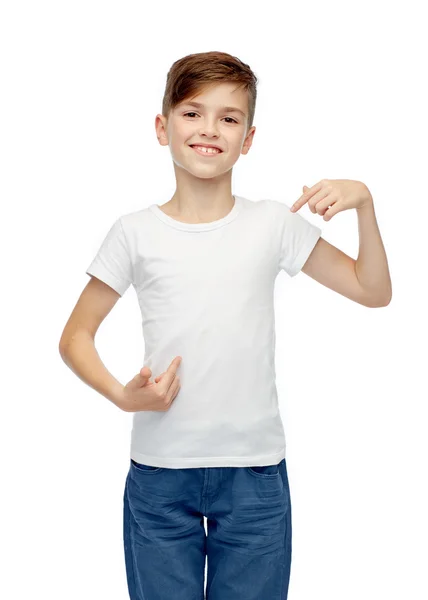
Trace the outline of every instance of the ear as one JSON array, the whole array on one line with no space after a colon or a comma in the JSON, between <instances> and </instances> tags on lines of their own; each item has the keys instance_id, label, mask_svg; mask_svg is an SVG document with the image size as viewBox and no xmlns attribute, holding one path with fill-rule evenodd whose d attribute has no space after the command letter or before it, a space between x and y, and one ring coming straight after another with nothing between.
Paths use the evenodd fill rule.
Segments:
<instances>
[{"instance_id":1,"label":"ear","mask_svg":"<svg viewBox=\"0 0 428 600\"><path fill-rule=\"evenodd\" d=\"M155 120L155 126L156 134L160 144L163 146L169 145L168 139L166 131L167 127L167 119L162 114L157 114Z\"/></svg>"}]
</instances>

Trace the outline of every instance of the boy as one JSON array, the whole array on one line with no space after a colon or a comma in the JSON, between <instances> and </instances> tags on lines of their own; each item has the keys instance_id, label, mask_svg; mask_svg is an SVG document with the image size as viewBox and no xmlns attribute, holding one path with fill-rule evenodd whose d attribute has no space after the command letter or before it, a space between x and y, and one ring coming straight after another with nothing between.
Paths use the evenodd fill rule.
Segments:
<instances>
[{"instance_id":1,"label":"boy","mask_svg":"<svg viewBox=\"0 0 428 600\"><path fill-rule=\"evenodd\" d=\"M305 192L291 209L276 200L253 201L231 193L232 168L241 154L247 154L253 142L257 79L249 66L227 53L209 52L190 55L175 62L168 74L161 115L156 116L155 127L159 142L171 150L177 186L172 199L162 205L156 205L118 217L86 272L92 276L65 327L60 346L63 359L88 384L125 411L134 413L129 470L125 483L123 535L128 588L131 600L185 600L204 598L205 556L208 564L206 594L208 600L286 600L291 566L291 499L285 457L284 433L277 401L274 360L275 338L273 302L274 280L281 269L293 277L301 270L326 286L368 307L388 305L391 287L385 254L376 224L370 192L364 184L347 180L323 180ZM144 368L124 387L106 370L95 349L94 338L99 325L132 283L136 290L142 313L145 348ZM326 220L341 209L356 208L359 216L360 254L357 262L321 238L321 229L295 213L305 202ZM207 518L208 533L206 537L203 516Z\"/></svg>"}]
</instances>

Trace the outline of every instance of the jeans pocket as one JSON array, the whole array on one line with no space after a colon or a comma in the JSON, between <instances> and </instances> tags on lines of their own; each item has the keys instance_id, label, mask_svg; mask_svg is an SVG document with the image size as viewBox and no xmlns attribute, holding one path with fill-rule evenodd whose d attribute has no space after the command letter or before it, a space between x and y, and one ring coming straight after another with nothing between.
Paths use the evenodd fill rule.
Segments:
<instances>
[{"instance_id":1,"label":"jeans pocket","mask_svg":"<svg viewBox=\"0 0 428 600\"><path fill-rule=\"evenodd\" d=\"M270 477L270 478L279 476L279 467L278 463L273 465L261 466L251 466L247 467L247 471L251 474L257 477L261 478Z\"/></svg>"},{"instance_id":2,"label":"jeans pocket","mask_svg":"<svg viewBox=\"0 0 428 600\"><path fill-rule=\"evenodd\" d=\"M163 468L144 464L136 462L135 460L131 459L131 465L138 471L144 472L148 473L159 472L163 470Z\"/></svg>"}]
</instances>

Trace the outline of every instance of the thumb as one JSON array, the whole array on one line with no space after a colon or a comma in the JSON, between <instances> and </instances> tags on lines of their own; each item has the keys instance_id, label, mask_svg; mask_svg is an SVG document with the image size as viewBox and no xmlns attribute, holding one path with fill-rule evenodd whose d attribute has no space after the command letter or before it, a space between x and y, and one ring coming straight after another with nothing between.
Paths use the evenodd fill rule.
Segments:
<instances>
[{"instance_id":1,"label":"thumb","mask_svg":"<svg viewBox=\"0 0 428 600\"><path fill-rule=\"evenodd\" d=\"M309 188L307 186L303 186L303 191L306 192Z\"/></svg>"},{"instance_id":2,"label":"thumb","mask_svg":"<svg viewBox=\"0 0 428 600\"><path fill-rule=\"evenodd\" d=\"M136 376L132 380L136 387L142 387L146 384L149 379L151 375L151 369L146 366L144 366Z\"/></svg>"}]
</instances>

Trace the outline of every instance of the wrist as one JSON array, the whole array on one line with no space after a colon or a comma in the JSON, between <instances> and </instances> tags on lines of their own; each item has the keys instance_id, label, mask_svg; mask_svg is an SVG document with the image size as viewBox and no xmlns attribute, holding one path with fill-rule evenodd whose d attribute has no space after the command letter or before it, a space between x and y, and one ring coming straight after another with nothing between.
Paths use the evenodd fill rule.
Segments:
<instances>
[{"instance_id":1,"label":"wrist","mask_svg":"<svg viewBox=\"0 0 428 600\"><path fill-rule=\"evenodd\" d=\"M374 208L373 199L371 194L367 187L365 187L365 192L363 198L362 204L356 209L358 213L358 211L363 211L370 210Z\"/></svg>"},{"instance_id":2,"label":"wrist","mask_svg":"<svg viewBox=\"0 0 428 600\"><path fill-rule=\"evenodd\" d=\"M124 391L125 387L124 385L118 382L113 388L111 392L111 401L120 409L127 412L127 405Z\"/></svg>"}]
</instances>

